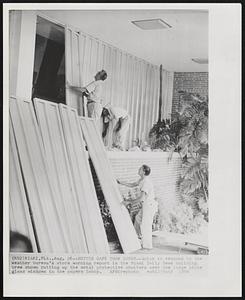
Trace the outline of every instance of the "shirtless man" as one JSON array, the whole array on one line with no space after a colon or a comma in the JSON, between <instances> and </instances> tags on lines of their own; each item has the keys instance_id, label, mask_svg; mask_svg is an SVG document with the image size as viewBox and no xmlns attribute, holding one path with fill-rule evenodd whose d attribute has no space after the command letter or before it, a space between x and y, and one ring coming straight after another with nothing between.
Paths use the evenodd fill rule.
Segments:
<instances>
[{"instance_id":1,"label":"shirtless man","mask_svg":"<svg viewBox=\"0 0 245 300\"><path fill-rule=\"evenodd\" d=\"M108 114L107 118L111 121L115 119L116 123L113 129L113 146L118 148L122 150L125 150L125 143L130 123L130 117L128 113L125 109L119 107L115 107L111 105L107 104L106 109L108 110Z\"/></svg>"}]
</instances>

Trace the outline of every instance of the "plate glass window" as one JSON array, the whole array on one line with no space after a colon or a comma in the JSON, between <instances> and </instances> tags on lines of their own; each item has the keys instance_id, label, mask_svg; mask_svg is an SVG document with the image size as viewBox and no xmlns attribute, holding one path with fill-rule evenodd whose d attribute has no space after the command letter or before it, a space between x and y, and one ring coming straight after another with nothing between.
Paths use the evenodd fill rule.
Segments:
<instances>
[{"instance_id":1,"label":"plate glass window","mask_svg":"<svg viewBox=\"0 0 245 300\"><path fill-rule=\"evenodd\" d=\"M65 29L61 26L47 20L38 16L37 18L35 50L34 70L33 75L33 81L32 98L38 97L39 98L58 103L65 103L65 33Z\"/></svg>"}]
</instances>

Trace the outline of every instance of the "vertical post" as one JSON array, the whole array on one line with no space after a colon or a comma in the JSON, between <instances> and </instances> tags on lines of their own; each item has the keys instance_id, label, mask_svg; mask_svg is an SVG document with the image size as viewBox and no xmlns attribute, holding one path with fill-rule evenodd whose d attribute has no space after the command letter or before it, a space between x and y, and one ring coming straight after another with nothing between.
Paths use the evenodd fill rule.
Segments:
<instances>
[{"instance_id":1,"label":"vertical post","mask_svg":"<svg viewBox=\"0 0 245 300\"><path fill-rule=\"evenodd\" d=\"M158 123L162 122L161 121L161 117L162 105L162 63L160 66L160 85L159 100L159 106Z\"/></svg>"},{"instance_id":2,"label":"vertical post","mask_svg":"<svg viewBox=\"0 0 245 300\"><path fill-rule=\"evenodd\" d=\"M18 64L19 50L20 42L21 26L22 14L21 10L15 10L7 12L9 13L9 73L9 78L12 80L9 80L9 95L17 96L16 95L17 82Z\"/></svg>"},{"instance_id":3,"label":"vertical post","mask_svg":"<svg viewBox=\"0 0 245 300\"><path fill-rule=\"evenodd\" d=\"M32 94L33 71L34 67L35 46L36 30L36 12L26 10L22 10L21 13L14 11L10 11L11 18L10 29L10 58L9 65L10 63L10 95L23 99L31 100Z\"/></svg>"}]
</instances>

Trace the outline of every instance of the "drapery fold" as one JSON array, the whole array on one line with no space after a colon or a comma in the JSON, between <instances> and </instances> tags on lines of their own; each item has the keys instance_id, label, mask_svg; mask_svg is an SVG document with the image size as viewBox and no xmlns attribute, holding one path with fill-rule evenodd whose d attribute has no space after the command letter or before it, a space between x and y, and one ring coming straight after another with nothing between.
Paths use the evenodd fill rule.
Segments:
<instances>
[{"instance_id":1,"label":"drapery fold","mask_svg":"<svg viewBox=\"0 0 245 300\"><path fill-rule=\"evenodd\" d=\"M83 86L92 81L96 72L102 69L106 70L108 76L103 85L102 104L109 103L114 106L127 110L131 118L131 123L127 137L126 146L131 146L133 141L138 138L143 140L147 140L150 129L157 120L158 115L159 93L159 71L158 66L149 63L135 56L82 32L77 32L70 27L66 27L66 69L67 79L71 84ZM67 104L77 109L80 115L84 116L84 109L86 112L86 99L82 99L82 97L67 89ZM111 130L109 130L109 134L107 146L111 147Z\"/></svg>"},{"instance_id":2,"label":"drapery fold","mask_svg":"<svg viewBox=\"0 0 245 300\"><path fill-rule=\"evenodd\" d=\"M162 70L162 104L161 119L165 119L164 120L168 119L172 120L171 119L172 104L173 90L174 72L165 70Z\"/></svg>"}]
</instances>

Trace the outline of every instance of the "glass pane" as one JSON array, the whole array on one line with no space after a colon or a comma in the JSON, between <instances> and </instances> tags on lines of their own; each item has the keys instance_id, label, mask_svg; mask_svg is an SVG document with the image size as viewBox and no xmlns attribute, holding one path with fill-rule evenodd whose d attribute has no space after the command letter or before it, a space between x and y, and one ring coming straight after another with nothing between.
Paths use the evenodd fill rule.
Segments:
<instances>
[{"instance_id":1,"label":"glass pane","mask_svg":"<svg viewBox=\"0 0 245 300\"><path fill-rule=\"evenodd\" d=\"M33 78L33 98L37 97L43 99L59 103L65 103L65 31L63 27L49 21L41 17L37 17L36 41L35 48L35 54Z\"/></svg>"}]
</instances>

